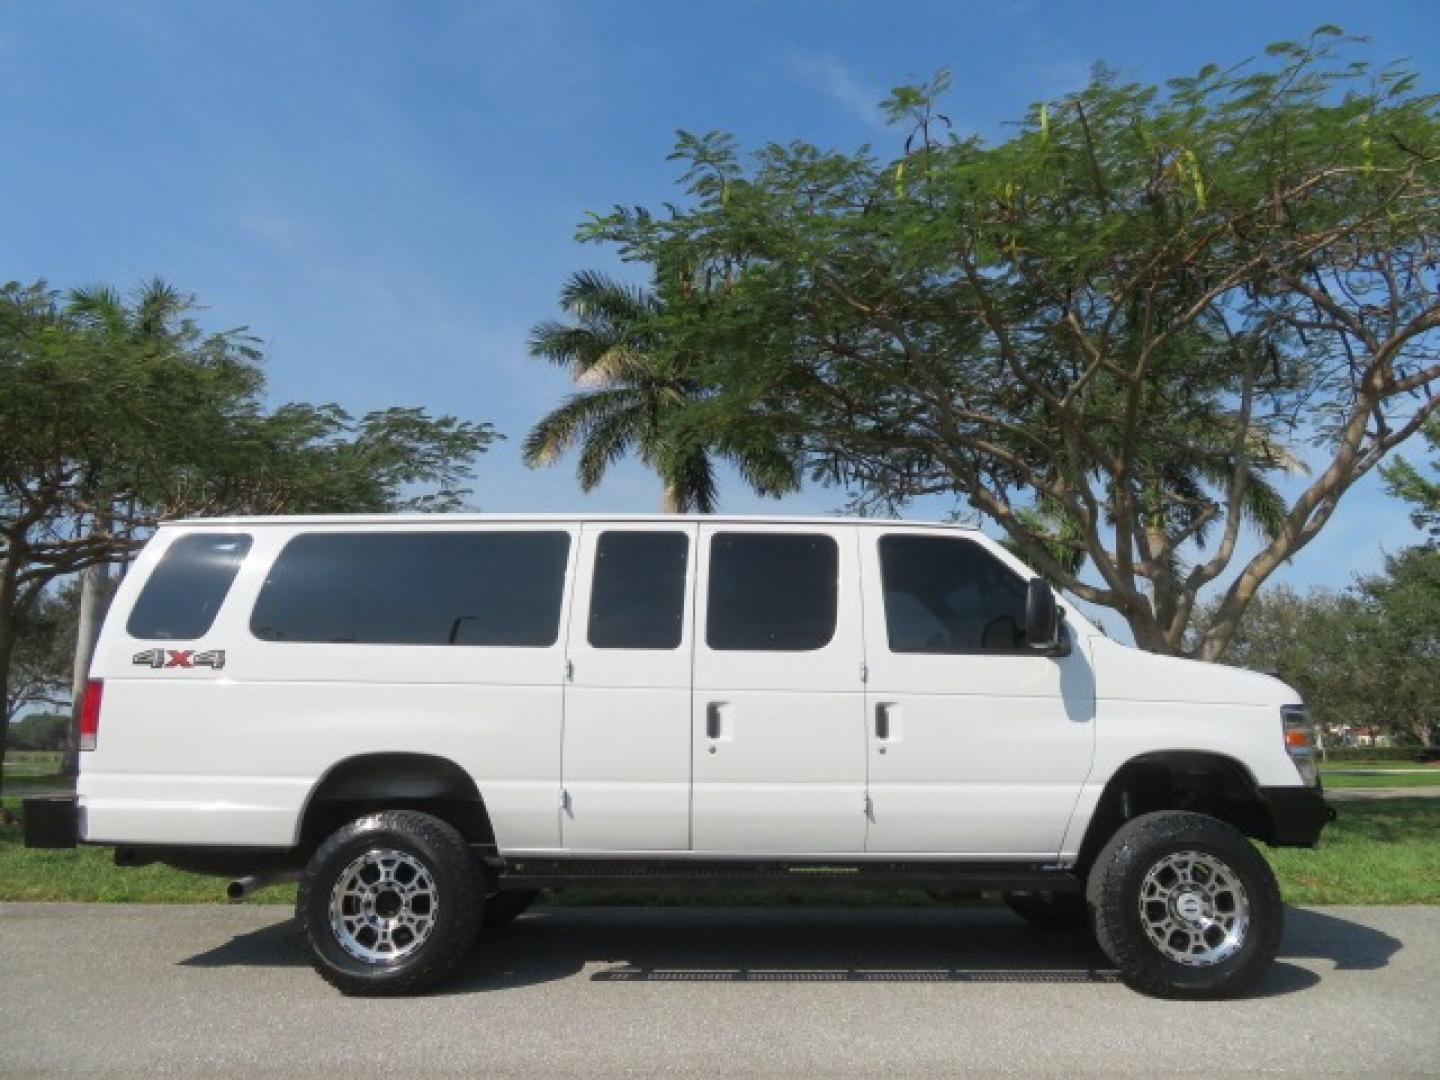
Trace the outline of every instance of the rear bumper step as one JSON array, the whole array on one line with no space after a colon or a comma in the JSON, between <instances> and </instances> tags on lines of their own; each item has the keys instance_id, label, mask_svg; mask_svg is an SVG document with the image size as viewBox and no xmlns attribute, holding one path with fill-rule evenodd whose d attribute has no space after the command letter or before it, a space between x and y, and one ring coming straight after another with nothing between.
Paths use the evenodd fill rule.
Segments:
<instances>
[{"instance_id":1,"label":"rear bumper step","mask_svg":"<svg viewBox=\"0 0 1440 1080\"><path fill-rule=\"evenodd\" d=\"M1035 891L1080 892L1083 883L1072 871L1028 865L873 862L749 862L690 859L634 860L598 859L500 859L490 860L499 884L506 888L615 887L653 889L695 889L740 887L850 889L910 887L962 891Z\"/></svg>"}]
</instances>

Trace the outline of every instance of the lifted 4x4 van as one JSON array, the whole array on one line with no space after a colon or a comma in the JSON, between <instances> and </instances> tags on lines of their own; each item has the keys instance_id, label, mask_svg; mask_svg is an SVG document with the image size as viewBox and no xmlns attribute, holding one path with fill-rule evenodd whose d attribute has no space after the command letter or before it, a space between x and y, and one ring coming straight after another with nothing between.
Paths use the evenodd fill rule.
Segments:
<instances>
[{"instance_id":1,"label":"lifted 4x4 van","mask_svg":"<svg viewBox=\"0 0 1440 1080\"><path fill-rule=\"evenodd\" d=\"M75 799L25 804L28 845L109 844L122 866L154 862L233 877L232 895L286 876L300 878L297 916L318 972L346 993L416 992L444 978L468 954L479 931L517 916L543 888L588 885L834 884L999 892L1034 923L1089 924L1128 983L1151 994L1211 998L1239 993L1269 966L1280 942L1283 910L1274 876L1247 836L1274 845L1314 845L1327 819L1302 704L1291 688L1260 674L1146 654L1108 640L984 534L951 526L841 519L430 516L205 520L162 526L122 584L102 630L83 711L81 772Z\"/></svg>"}]
</instances>

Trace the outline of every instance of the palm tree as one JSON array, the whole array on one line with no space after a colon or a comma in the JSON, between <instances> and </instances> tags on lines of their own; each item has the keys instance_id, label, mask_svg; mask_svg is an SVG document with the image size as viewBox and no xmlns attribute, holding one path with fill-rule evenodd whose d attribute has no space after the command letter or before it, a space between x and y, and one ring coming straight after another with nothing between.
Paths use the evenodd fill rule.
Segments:
<instances>
[{"instance_id":1,"label":"palm tree","mask_svg":"<svg viewBox=\"0 0 1440 1080\"><path fill-rule=\"evenodd\" d=\"M196 301L157 276L137 290L130 302L112 288L102 285L72 289L67 296L66 314L98 340L120 344L152 346L158 353L194 331L187 318ZM78 769L78 714L101 620L111 590L109 564L97 563L81 571L72 680L72 727L61 772L72 776ZM89 527L107 530L114 528L113 516L99 511ZM129 555L120 563L119 572L123 578Z\"/></svg>"},{"instance_id":2,"label":"palm tree","mask_svg":"<svg viewBox=\"0 0 1440 1080\"><path fill-rule=\"evenodd\" d=\"M632 451L661 478L664 485L662 507L665 513L714 512L717 502L714 454L732 459L753 489L773 496L794 488L799 480L792 460L775 444L741 447L726 441L704 442L677 434L677 425L668 422L702 397L703 384L657 347L655 317L662 313L662 301L648 290L615 281L602 273L585 271L574 274L560 291L560 306L575 322L544 321L531 330L530 355L569 369L580 390L537 422L523 443L523 459L531 468L554 464L570 447L580 447L576 473L583 491L591 491L601 482L609 466Z\"/></svg>"},{"instance_id":3,"label":"palm tree","mask_svg":"<svg viewBox=\"0 0 1440 1080\"><path fill-rule=\"evenodd\" d=\"M195 306L195 299L157 276L138 289L130 304L113 288L104 285L72 289L68 295L67 312L80 323L100 335L131 343L148 342L158 346L171 343L185 332L184 319Z\"/></svg>"}]
</instances>

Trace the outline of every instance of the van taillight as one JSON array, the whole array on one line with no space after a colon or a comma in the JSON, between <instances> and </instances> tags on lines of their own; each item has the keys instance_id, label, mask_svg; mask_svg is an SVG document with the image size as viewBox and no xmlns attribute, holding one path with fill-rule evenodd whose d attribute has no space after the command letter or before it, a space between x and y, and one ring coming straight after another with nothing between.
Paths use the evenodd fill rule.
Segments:
<instances>
[{"instance_id":1,"label":"van taillight","mask_svg":"<svg viewBox=\"0 0 1440 1080\"><path fill-rule=\"evenodd\" d=\"M103 693L103 680L91 679L87 681L81 712L79 735L79 750L86 751L96 749Z\"/></svg>"}]
</instances>

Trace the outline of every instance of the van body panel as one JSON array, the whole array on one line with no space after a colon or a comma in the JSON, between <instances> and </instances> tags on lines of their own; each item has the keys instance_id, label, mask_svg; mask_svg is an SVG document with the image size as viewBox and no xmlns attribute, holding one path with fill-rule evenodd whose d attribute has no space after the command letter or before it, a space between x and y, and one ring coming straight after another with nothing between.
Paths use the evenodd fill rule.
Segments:
<instances>
[{"instance_id":1,"label":"van body panel","mask_svg":"<svg viewBox=\"0 0 1440 1080\"><path fill-rule=\"evenodd\" d=\"M97 750L80 755L79 837L94 843L287 848L297 844L309 795L337 764L363 754L423 753L453 762L475 780L503 853L663 856L682 858L809 858L1073 862L1107 782L1130 760L1162 750L1197 750L1233 758L1264 789L1303 786L1282 740L1278 709L1300 699L1280 682L1252 673L1146 654L1109 641L1067 603L1068 656L905 653L890 650L878 544L891 534L963 537L1025 580L1025 566L979 532L944 525L858 520L603 515L590 517L437 515L392 517L237 519L166 524L138 556L120 586L98 643L91 675L107 680ZM560 530L570 538L554 643L522 647L260 640L250 617L277 557L294 536L317 532L435 531ZM833 634L820 647L793 649L711 647L707 640L712 543L719 534L824 536L836 551ZM623 530L682 533L689 540L679 641L673 648L601 648L589 643L587 620L599 537ZM207 531L245 534L251 545L208 630L192 641L130 637L126 619L171 544L181 536ZM886 738L875 727L880 705L889 706Z\"/></svg>"},{"instance_id":2,"label":"van body panel","mask_svg":"<svg viewBox=\"0 0 1440 1080\"><path fill-rule=\"evenodd\" d=\"M1068 822L1092 764L1097 726L1095 680L1086 639L1073 644L1066 655L896 652L889 645L886 618L887 597L880 572L879 543L887 536L943 537L945 543L972 544L972 539L936 530L877 528L866 532L861 552L867 602L864 614L867 655L867 748L871 812L866 849L877 852L951 851L979 857L1053 858L1060 848Z\"/></svg>"},{"instance_id":3,"label":"van body panel","mask_svg":"<svg viewBox=\"0 0 1440 1080\"><path fill-rule=\"evenodd\" d=\"M653 523L586 525L582 532L579 568L568 631L570 678L565 688L562 768L564 793L560 841L567 850L586 852L627 849L639 851L684 851L690 848L691 730L690 723L696 526ZM594 572L602 538L620 533L683 536L687 553L677 643L671 648L596 647L590 640Z\"/></svg>"},{"instance_id":4,"label":"van body panel","mask_svg":"<svg viewBox=\"0 0 1440 1080\"><path fill-rule=\"evenodd\" d=\"M568 587L555 643L545 649L262 641L251 632L250 615L274 559L298 530L256 529L252 548L209 631L195 642L156 642L128 637L121 607L166 545L150 545L122 588L97 650L94 672L106 676L106 704L96 751L85 754L82 795L98 784L96 805L87 804L83 839L99 842L140 841L129 830L143 822L146 842L190 843L202 832L215 844L258 846L295 844L307 793L341 760L373 753L424 753L451 760L471 775L482 792L499 843L555 850L560 846L560 764ZM135 659L155 648L193 653L224 651L224 667L152 667ZM566 578L573 577L579 527L550 526L571 536ZM177 781L188 791L209 790L203 803L175 795ZM372 525L343 531L382 531Z\"/></svg>"},{"instance_id":5,"label":"van body panel","mask_svg":"<svg viewBox=\"0 0 1440 1080\"><path fill-rule=\"evenodd\" d=\"M1061 859L1074 859L1109 780L1131 760L1163 752L1201 752L1226 758L1241 766L1260 788L1300 786L1301 781L1283 740L1279 719L1280 707L1301 703L1298 694L1276 678L1243 669L1140 652L1098 635L1090 639L1097 680L1097 707L1101 720L1095 763L1077 803L1060 852Z\"/></svg>"},{"instance_id":6,"label":"van body panel","mask_svg":"<svg viewBox=\"0 0 1440 1080\"><path fill-rule=\"evenodd\" d=\"M699 529L702 559L694 662L692 840L696 852L851 853L865 850L865 759L863 649L856 529L847 525L803 526L778 524L704 525ZM708 640L714 546L718 539L732 534L816 536L834 543L837 574L834 631L822 647L801 651L712 648Z\"/></svg>"}]
</instances>

